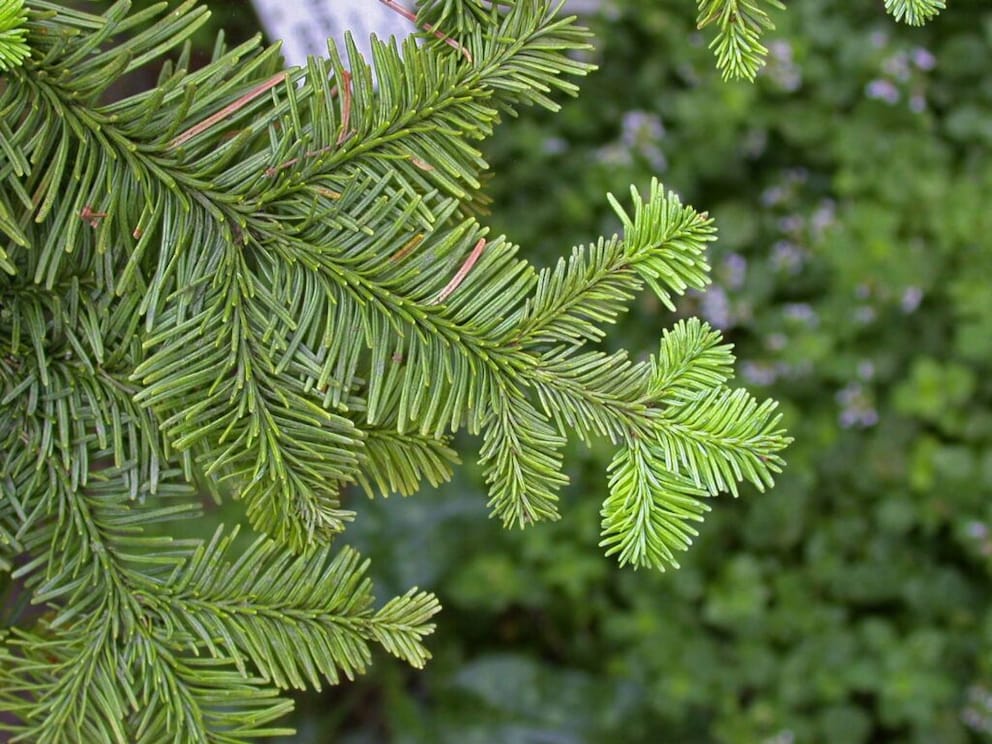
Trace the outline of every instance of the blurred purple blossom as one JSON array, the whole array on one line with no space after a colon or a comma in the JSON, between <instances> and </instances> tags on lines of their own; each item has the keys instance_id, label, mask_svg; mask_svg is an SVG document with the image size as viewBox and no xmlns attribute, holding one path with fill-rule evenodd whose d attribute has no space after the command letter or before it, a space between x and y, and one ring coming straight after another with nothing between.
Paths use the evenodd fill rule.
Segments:
<instances>
[{"instance_id":1,"label":"blurred purple blossom","mask_svg":"<svg viewBox=\"0 0 992 744\"><path fill-rule=\"evenodd\" d=\"M882 100L890 104L894 104L900 100L900 93L898 89L890 80L879 78L873 80L867 84L865 92L869 98L877 100Z\"/></svg>"}]
</instances>

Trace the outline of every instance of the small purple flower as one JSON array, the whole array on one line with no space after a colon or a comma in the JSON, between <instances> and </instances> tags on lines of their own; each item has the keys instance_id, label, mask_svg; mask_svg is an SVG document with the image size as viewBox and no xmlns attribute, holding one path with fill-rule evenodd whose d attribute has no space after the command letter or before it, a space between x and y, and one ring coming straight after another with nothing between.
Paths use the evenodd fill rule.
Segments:
<instances>
[{"instance_id":1,"label":"small purple flower","mask_svg":"<svg viewBox=\"0 0 992 744\"><path fill-rule=\"evenodd\" d=\"M726 272L724 283L731 289L738 289L742 287L745 282L748 264L747 259L739 253L731 253L724 258L723 265Z\"/></svg>"},{"instance_id":2,"label":"small purple flower","mask_svg":"<svg viewBox=\"0 0 992 744\"><path fill-rule=\"evenodd\" d=\"M908 80L911 73L908 55L904 52L900 52L889 57L883 62L882 67L887 75L899 81L904 82Z\"/></svg>"},{"instance_id":3,"label":"small purple flower","mask_svg":"<svg viewBox=\"0 0 992 744\"><path fill-rule=\"evenodd\" d=\"M915 66L922 70L928 71L933 69L936 65L936 57L927 49L920 47L915 47L912 53L912 59Z\"/></svg>"},{"instance_id":4,"label":"small purple flower","mask_svg":"<svg viewBox=\"0 0 992 744\"><path fill-rule=\"evenodd\" d=\"M776 380L778 376L775 367L769 364L746 361L741 363L740 368L740 373L742 377L749 385L762 386L767 386L773 384Z\"/></svg>"},{"instance_id":5,"label":"small purple flower","mask_svg":"<svg viewBox=\"0 0 992 744\"><path fill-rule=\"evenodd\" d=\"M552 155L562 154L568 150L570 146L568 141L561 137L547 137L542 144L542 149L545 154Z\"/></svg>"},{"instance_id":6,"label":"small purple flower","mask_svg":"<svg viewBox=\"0 0 992 744\"><path fill-rule=\"evenodd\" d=\"M872 397L863 387L860 383L852 382L837 392L835 398L841 408L838 418L842 427L847 428L857 427L866 428L876 425L879 420L879 415L873 404Z\"/></svg>"},{"instance_id":7,"label":"small purple flower","mask_svg":"<svg viewBox=\"0 0 992 744\"><path fill-rule=\"evenodd\" d=\"M797 245L790 241L782 240L776 242L772 247L772 265L777 270L784 270L791 274L795 274L799 272L804 261L804 251Z\"/></svg>"},{"instance_id":8,"label":"small purple flower","mask_svg":"<svg viewBox=\"0 0 992 744\"><path fill-rule=\"evenodd\" d=\"M915 311L919 306L924 295L923 291L920 287L910 286L905 289L900 301L900 307L904 313L909 314Z\"/></svg>"},{"instance_id":9,"label":"small purple flower","mask_svg":"<svg viewBox=\"0 0 992 744\"><path fill-rule=\"evenodd\" d=\"M792 214L780 218L778 222L779 229L783 232L788 233L796 233L803 229L804 221L802 216L796 214Z\"/></svg>"},{"instance_id":10,"label":"small purple flower","mask_svg":"<svg viewBox=\"0 0 992 744\"><path fill-rule=\"evenodd\" d=\"M761 197L762 204L765 206L773 206L781 202L785 197L785 189L780 185L776 185L767 188L762 192Z\"/></svg>"},{"instance_id":11,"label":"small purple flower","mask_svg":"<svg viewBox=\"0 0 992 744\"><path fill-rule=\"evenodd\" d=\"M978 521L970 521L967 526L967 533L970 538L977 540L985 540L989 535L989 531L987 526L985 523Z\"/></svg>"},{"instance_id":12,"label":"small purple flower","mask_svg":"<svg viewBox=\"0 0 992 744\"><path fill-rule=\"evenodd\" d=\"M896 86L889 80L879 78L871 81L866 87L866 95L871 99L878 100L882 100L890 104L895 104L900 99L900 93Z\"/></svg>"},{"instance_id":13,"label":"small purple flower","mask_svg":"<svg viewBox=\"0 0 992 744\"><path fill-rule=\"evenodd\" d=\"M798 321L810 327L817 327L819 320L818 315L808 303L789 303L783 306L783 311L786 318Z\"/></svg>"},{"instance_id":14,"label":"small purple flower","mask_svg":"<svg viewBox=\"0 0 992 744\"><path fill-rule=\"evenodd\" d=\"M788 340L786 335L781 333L772 333L765 338L765 346L770 350L775 351L779 351L785 348Z\"/></svg>"},{"instance_id":15,"label":"small purple flower","mask_svg":"<svg viewBox=\"0 0 992 744\"><path fill-rule=\"evenodd\" d=\"M730 302L725 292L720 287L711 287L701 297L701 316L717 329L724 329L729 328L732 322Z\"/></svg>"},{"instance_id":16,"label":"small purple flower","mask_svg":"<svg viewBox=\"0 0 992 744\"><path fill-rule=\"evenodd\" d=\"M831 226L836 223L836 207L835 202L831 199L823 199L813 213L810 220L812 230L817 235L821 235Z\"/></svg>"}]
</instances>

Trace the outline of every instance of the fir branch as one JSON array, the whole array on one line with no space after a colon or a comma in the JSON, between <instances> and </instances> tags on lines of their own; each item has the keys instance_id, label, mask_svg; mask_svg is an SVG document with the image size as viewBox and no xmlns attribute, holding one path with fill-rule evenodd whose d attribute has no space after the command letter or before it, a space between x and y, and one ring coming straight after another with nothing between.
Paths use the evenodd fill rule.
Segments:
<instances>
[{"instance_id":1,"label":"fir branch","mask_svg":"<svg viewBox=\"0 0 992 744\"><path fill-rule=\"evenodd\" d=\"M172 648L141 633L131 635L123 645L112 637L112 624L99 619L56 639L19 630L5 638L0 635L0 707L17 717L0 720L0 731L9 732L11 741L43 741L58 744L86 741L132 743L204 741L234 744L261 737L287 735L293 730L269 725L292 710L292 701L276 697L276 691L259 677L243 675L217 659L176 656Z\"/></svg>"},{"instance_id":2,"label":"fir branch","mask_svg":"<svg viewBox=\"0 0 992 744\"><path fill-rule=\"evenodd\" d=\"M675 310L671 294L682 295L687 288L703 289L709 282L709 267L704 255L706 244L715 240L715 229L709 216L681 203L677 195L666 191L658 179L652 179L646 202L635 188L631 187L633 215L629 215L611 193L607 197L624 226L625 253L629 264L670 310Z\"/></svg>"},{"instance_id":3,"label":"fir branch","mask_svg":"<svg viewBox=\"0 0 992 744\"><path fill-rule=\"evenodd\" d=\"M434 630L429 620L440 608L434 596L414 590L389 602L377 612L372 612L372 584L364 575L368 565L351 549L343 549L332 560L329 547L290 558L275 541L259 539L231 562L228 557L236 532L224 538L218 530L210 544L197 551L156 593L156 604L184 629L190 645L205 648L214 658L229 658L245 673L244 661L249 659L264 677L280 687L321 688L321 678L335 685L342 675L351 680L366 669L370 659L369 640L376 640L392 653L419 668L431 656L420 640ZM252 597L251 605L245 606L244 597Z\"/></svg>"},{"instance_id":4,"label":"fir branch","mask_svg":"<svg viewBox=\"0 0 992 744\"><path fill-rule=\"evenodd\" d=\"M665 408L657 434L666 468L674 473L688 475L697 486L705 487L711 495L726 490L737 496L737 482L747 479L761 491L774 484L772 473L780 472L783 461L777 454L789 441L777 427L781 417L773 414L777 403L769 400L759 405L744 389L732 390L718 387L687 401L672 404Z\"/></svg>"},{"instance_id":5,"label":"fir branch","mask_svg":"<svg viewBox=\"0 0 992 744\"><path fill-rule=\"evenodd\" d=\"M898 21L905 21L908 25L917 26L922 26L946 8L946 0L885 0L885 9Z\"/></svg>"},{"instance_id":6,"label":"fir branch","mask_svg":"<svg viewBox=\"0 0 992 744\"><path fill-rule=\"evenodd\" d=\"M759 69L764 66L767 49L759 42L763 31L774 29L774 25L764 6L785 10L785 5L779 0L697 0L699 10L696 25L701 29L716 22L718 32L710 45L717 57L717 66L725 79L741 78L753 81Z\"/></svg>"},{"instance_id":7,"label":"fir branch","mask_svg":"<svg viewBox=\"0 0 992 744\"><path fill-rule=\"evenodd\" d=\"M416 0L418 10L417 17L420 23L431 22L456 34L463 34L486 23L500 5L505 6L511 4L507 2L488 2L484 0Z\"/></svg>"},{"instance_id":8,"label":"fir branch","mask_svg":"<svg viewBox=\"0 0 992 744\"><path fill-rule=\"evenodd\" d=\"M629 437L649 431L651 426L643 400L645 369L643 364L632 364L625 350L608 355L598 351L576 352L572 347L556 348L541 357L526 377L535 390L546 414L554 419L560 432L574 433L588 443L590 436L606 436L615 444L626 441Z\"/></svg>"},{"instance_id":9,"label":"fir branch","mask_svg":"<svg viewBox=\"0 0 992 744\"><path fill-rule=\"evenodd\" d=\"M604 543L626 563L661 565L687 543L706 496L744 479L767 485L786 442L768 405L723 388L731 359L716 334L700 324L677 325L648 364L592 348L645 283L671 308L676 294L707 283L704 247L714 237L711 222L656 183L626 211L611 197L625 234L594 243L540 273L471 217L484 161L474 143L524 103L556 108L552 94L575 92L567 77L590 69L565 53L586 47L586 33L545 3L421 2L420 21L434 26L424 45L374 42L368 65L352 43L303 69L281 71L276 48L259 52L257 40L228 51L219 42L209 65L190 73L188 45L163 67L156 89L109 104L99 102L109 82L181 45L206 17L186 2L155 24L161 8L130 15L125 1L96 16L30 0L26 41L32 52L0 88L0 230L7 236L0 295L14 310L0 314L1 561L49 613L35 628L3 641L0 700L19 720L9 726L25 739L69 740L80 732L97 741L240 740L273 732L268 723L287 709L274 688L318 686L363 672L374 642L416 667L424 663L437 600L414 589L374 611L364 564L348 549L333 557L325 543L352 516L339 504L339 490L353 482L371 491L408 493L451 476L450 430L483 434L481 454L494 512L508 525L555 517L566 437L608 436L619 448L604 509ZM192 482L218 491L223 482L245 501L250 523L272 535L241 551L220 531L209 544L157 537L146 526L196 513Z\"/></svg>"},{"instance_id":10,"label":"fir branch","mask_svg":"<svg viewBox=\"0 0 992 744\"><path fill-rule=\"evenodd\" d=\"M720 333L696 318L678 320L672 328L664 330L658 355L652 358L652 372L648 393L652 398L668 400L690 399L708 391L721 386L731 378L734 359L731 344L721 344Z\"/></svg>"},{"instance_id":11,"label":"fir branch","mask_svg":"<svg viewBox=\"0 0 992 744\"><path fill-rule=\"evenodd\" d=\"M459 462L458 454L449 447L446 439L440 439L409 432L401 434L394 428L382 427L366 429L365 449L365 466L357 475L357 481L367 495L372 496L377 488L382 497L395 493L406 496L416 493L425 479L430 485L437 487L451 479L453 465Z\"/></svg>"},{"instance_id":12,"label":"fir branch","mask_svg":"<svg viewBox=\"0 0 992 744\"><path fill-rule=\"evenodd\" d=\"M423 22L421 26L425 32L431 33L436 38L462 53L471 64L474 60L468 50L456 41L439 30L429 23ZM394 0L379 0L384 4L391 9L412 22L418 23L417 14L407 9Z\"/></svg>"},{"instance_id":13,"label":"fir branch","mask_svg":"<svg viewBox=\"0 0 992 744\"><path fill-rule=\"evenodd\" d=\"M23 0L8 0L0 10L0 72L9 70L22 64L30 56L30 48L26 42L27 31L25 27L26 17Z\"/></svg>"},{"instance_id":14,"label":"fir branch","mask_svg":"<svg viewBox=\"0 0 992 744\"><path fill-rule=\"evenodd\" d=\"M85 629L53 638L18 630L6 638L0 650L0 700L6 711L18 717L14 722L0 719L0 729L10 732L12 741L44 741L58 744L76 741L82 736L123 744L128 741L123 724L129 707L127 697L119 688L119 657L111 622L90 622Z\"/></svg>"},{"instance_id":15,"label":"fir branch","mask_svg":"<svg viewBox=\"0 0 992 744\"><path fill-rule=\"evenodd\" d=\"M691 479L673 473L666 469L662 460L649 444L636 441L618 451L610 465L609 495L602 508L602 539L600 546L605 547L607 555L617 554L621 566L628 564L665 570L666 566L679 567L674 551L685 551L699 532L689 523L702 521L702 516L711 506L700 500L708 495L707 491L694 484Z\"/></svg>"},{"instance_id":16,"label":"fir branch","mask_svg":"<svg viewBox=\"0 0 992 744\"><path fill-rule=\"evenodd\" d=\"M230 247L224 255L234 266L218 273L224 284L210 288L204 298L206 309L173 329L178 332L160 334L145 343L162 344L157 352L136 368L132 376L145 387L134 399L160 412L163 430L178 450L198 449L207 475L216 473L244 484L240 492L252 521L300 551L317 536L340 532L352 513L340 509L336 496L337 484L354 478L362 436L350 420L321 407L318 396L290 376L276 376L274 360L263 341L274 318L285 312L261 285L251 284L253 274L239 253ZM194 355L184 355L183 349L199 347Z\"/></svg>"},{"instance_id":17,"label":"fir branch","mask_svg":"<svg viewBox=\"0 0 992 744\"><path fill-rule=\"evenodd\" d=\"M480 459L490 491L489 505L505 526L527 526L538 521L558 519L557 492L569 480L562 472L562 450L566 440L522 395L512 393L497 403L486 429Z\"/></svg>"},{"instance_id":18,"label":"fir branch","mask_svg":"<svg viewBox=\"0 0 992 744\"><path fill-rule=\"evenodd\" d=\"M574 247L568 260L561 258L553 268L545 268L540 273L533 298L527 299L519 324L511 343L579 343L583 341L600 341L606 332L601 326L614 323L627 309L629 302L642 285L630 262L624 242L616 238L585 247Z\"/></svg>"},{"instance_id":19,"label":"fir branch","mask_svg":"<svg viewBox=\"0 0 992 744\"><path fill-rule=\"evenodd\" d=\"M261 411L264 419L270 422L268 428L274 432L271 436L254 436L249 433L245 439L239 439L232 442L224 442L223 430L233 430L235 422L244 417L244 412L238 415L224 414L219 406L220 399L226 395L230 405L239 411L254 411L257 404L267 398L264 388L259 388L257 379L249 379L248 370L264 372L274 367L256 352L257 347L246 343L244 338L231 348L236 352L234 357L221 355L222 345L215 346L213 351L197 340L222 330L217 323L233 313L239 328L247 328L252 325L248 316L254 311L253 304L243 290L229 281L226 290L199 296L195 304L204 307L206 302L216 308L191 317L181 325L175 325L173 333L182 329L183 335L170 335L162 323L171 317L186 318L185 312L175 315L159 310L167 286L180 286L194 288L203 285L201 277L194 274L181 281L173 266L181 270L184 265L201 271L208 268L213 272L217 272L218 266L189 261L178 263L163 255L159 261L159 267L168 267L165 272L160 270L154 273L146 304L148 313L146 325L150 328L157 326L159 331L151 336L151 340L165 344L136 371L137 379L143 379L147 388L136 398L145 405L152 405L163 419L172 444L181 450L196 446L206 436L211 436L213 432L221 432L219 444L223 444L223 449L217 449L217 445L212 445L197 456L202 460L209 457L212 462L211 471L221 473L227 468L236 476L253 474L248 483L259 484L258 475L263 462L267 463L273 460L272 455L276 455L276 469L272 473L283 473L279 463L288 460L283 446L276 445L259 451L254 460L255 464L253 471L247 466L238 466L230 460L235 452L243 452L245 442L250 446L254 441L274 443L280 439L278 431L272 429L272 416L265 416L264 407ZM510 49L510 53L525 58L528 53L528 34L534 37L535 51L546 47L550 31L546 29L535 31L544 20L547 10L536 13L510 12L503 20L508 32L502 38L516 38ZM120 292L133 277L137 277L137 261L142 254L142 245L148 245L153 236L152 226L161 218L164 225L176 225L169 230L164 229L161 236L166 245L173 244L176 254L185 249L182 242L184 236L190 234L189 230L182 230L171 215L172 209L167 207L164 211L151 213L150 217L136 218L137 223L147 222L149 228L142 228L137 250L133 251L128 266L136 268L125 273L118 288ZM303 518L304 527L302 531L292 530L282 533L293 545L302 545L312 531L337 530L341 525L340 518L346 518L346 514L336 512L332 501L329 506L320 507L301 490L298 497L290 500L298 511L305 503L312 516ZM376 120L367 113L368 105L374 98L371 88L371 75L363 73L360 63L353 75L348 102L351 107L350 124L357 135L348 139L347 145L358 147L368 122L374 124ZM396 74L396 70L410 68L407 79L427 79L431 84L430 76L411 74L419 71L416 63L410 64L414 55L423 58L423 53L415 47L407 47L404 52L407 57L402 67L399 63L399 57L383 46L375 54L380 80L395 80L402 77ZM257 204L250 218L231 213L229 207L223 204L205 204L204 208L211 217L227 212L235 224L242 226L235 229L248 236L265 234L271 231L269 220L264 211L256 209L263 204ZM213 395L208 398L200 400L194 409L183 408L175 415L169 415L160 391L168 390L172 401L178 402L185 393L190 393L209 381L204 375L208 368L216 370L212 385ZM287 525L287 520L279 518L282 511L267 502L266 490L259 491L256 487L248 489L242 494L254 500L250 514L255 515L254 524L271 527L278 522ZM187 134L171 140L173 148L183 142L192 141L195 135L205 131L212 123L220 121L220 116L231 115L230 124L248 112L247 107L243 108L239 106L223 107L216 113L187 130ZM438 434L437 424L442 421L448 421L454 426L458 425L468 401L463 399L448 399L452 404L436 408L444 415L437 422L427 421L422 423L423 430L432 430ZM345 480L354 480L355 460L348 464L336 458L343 466L335 470L322 470L324 492L335 483ZM424 140L424 152L437 151L437 162L445 167L438 178L445 178L444 171L456 176L463 172L459 166L448 168L449 159L439 153L452 148L436 149ZM525 81L537 86L534 65L520 67L517 72L523 76L522 80L514 83L509 90L526 91ZM403 300L390 301L381 287L371 287L360 300L365 303L370 295L378 300L387 299L387 308L402 310ZM489 72L499 70L499 87L505 87L509 80L506 76L508 70L513 71L514 67L506 57L502 57L490 67ZM467 91L485 90L485 85L482 81L486 72L471 71L471 75L460 86ZM209 424L194 431L185 431L184 421L189 421L192 416L206 414L209 410L213 415ZM499 274L499 266L505 266L507 255L505 251L497 256L501 259L476 272L481 279ZM554 81L563 69L577 69L571 63L550 65L548 57L540 64L549 70L547 81ZM289 109L306 111L299 101L293 102L296 96L295 87L287 82L284 92ZM180 348L198 346L203 349L193 360L185 359L179 364L179 357L174 355ZM318 158L305 164L315 168L315 179L321 177L321 166L334 165L332 158ZM409 194L416 185L400 182L392 191L393 199ZM331 353L320 377L326 381L329 376L328 370L339 368L338 360ZM421 135L414 131L400 131L389 137L389 142L401 135L405 136L405 141L415 141ZM476 295L477 301L498 297L503 286L490 284L492 291L483 296ZM348 290L368 280L356 273L350 277L344 288ZM433 110L431 106L414 105L422 102L404 102L403 109L409 111ZM116 221L108 220L99 226L102 233L120 227L119 215ZM45 268L49 277L56 275L58 263L51 263L46 266L39 265L36 276ZM357 347L351 346L341 348L347 359L357 361ZM376 411L377 390L375 384L370 392L370 413L374 415ZM293 199L295 190L270 189L271 193L280 194L283 199ZM181 155L191 168L206 165L202 161L190 160L191 151ZM391 93L388 85L382 85L378 95L379 99L388 102ZM238 268L238 275L249 281L253 272L245 265ZM475 349L469 362L473 367L478 359L486 359L487 355ZM149 198L147 203L168 201L167 191L163 191L153 198ZM256 86L251 92L241 98L241 102L252 100L260 89ZM380 338L366 338L367 346L375 348L380 346ZM239 369L233 383L225 378L227 370ZM342 199L340 204L328 204L329 210L342 210L347 200ZM57 168L49 181L53 184L62 180ZM339 402L341 392L348 387L336 386L334 395ZM216 231L206 221L201 229L206 229L208 236ZM334 215L315 215L306 221L311 225L318 223L316 218ZM211 167L216 168L216 155L212 150L207 157L211 158ZM336 73L339 79L343 79L343 68L338 61ZM334 169L337 178L348 178L348 172L339 173L340 168ZM290 478L289 482L298 482L305 489L306 478L298 479ZM430 95L434 95L433 90L449 91L451 87L443 85L438 88L432 88ZM449 310L458 310L458 301L447 303ZM503 306L511 306L516 294L511 294ZM427 331L435 336L437 328L428 323ZM278 316L278 302L273 302L268 304ZM46 251L47 256L54 257L60 254L57 250ZM150 167L134 169L139 173L153 171ZM504 101L511 100L515 93L503 94ZM163 365L161 360L173 359L172 366ZM410 87L404 83L402 89L398 85L396 91L407 91ZM62 143L67 142L68 130L63 130ZM312 75L311 79L328 79L325 75ZM169 232L177 237L178 243L168 239ZM382 216L392 218L392 212L383 210ZM525 288L525 283L518 283L516 293ZM341 272L335 271L328 279L338 278ZM296 333L297 337L308 330L300 327ZM202 197L194 193L191 198L202 202ZM335 132L335 141L340 145L340 134ZM300 253L289 246L284 246L291 253ZM219 297L225 297L219 306L215 303ZM407 350L410 357L417 356L414 351ZM103 213L112 214L114 210L99 210ZM296 123L286 120L292 130ZM246 286L251 293L254 284L250 283ZM359 151L365 153L372 152L366 147ZM185 32L189 24L176 31ZM286 109L282 106L276 108L276 113ZM311 313L311 317L320 318L319 313ZM228 337L234 344L234 336L228 333ZM274 485L277 481L271 478L267 481ZM263 494L256 499L252 498L255 493ZM220 307L228 308L218 315ZM123 107L117 106L118 112L124 111ZM383 238L389 240L389 230ZM446 335L451 336L449 324L447 331ZM305 133L297 127L301 137ZM437 296L445 293L443 287ZM483 406L474 406L480 412ZM172 185L167 184L166 188L172 190ZM193 333L192 328L197 328L197 334ZM234 396L235 390L243 391ZM263 333L271 333L267 327ZM565 28L561 23L556 28ZM88 204L84 204L84 209L89 209ZM255 242L249 239L248 246ZM324 100L332 99L328 94ZM443 350L434 346L439 353ZM254 420L258 426L258 416ZM491 121L494 113L488 116ZM350 118L343 114L341 118ZM511 26L514 33L510 35Z\"/></svg>"}]
</instances>

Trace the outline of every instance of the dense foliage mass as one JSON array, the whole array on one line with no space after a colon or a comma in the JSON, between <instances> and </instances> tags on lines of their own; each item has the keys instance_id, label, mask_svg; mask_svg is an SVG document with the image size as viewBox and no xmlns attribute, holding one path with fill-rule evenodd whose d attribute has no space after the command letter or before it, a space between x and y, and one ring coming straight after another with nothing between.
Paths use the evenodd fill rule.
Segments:
<instances>
[{"instance_id":1,"label":"dense foliage mass","mask_svg":"<svg viewBox=\"0 0 992 744\"><path fill-rule=\"evenodd\" d=\"M283 732L276 722L292 705L279 691L319 688L365 672L375 644L416 668L424 664L438 599L414 588L376 603L365 559L331 543L353 517L354 492L408 495L450 479L458 457L450 442L457 432L477 435L490 512L508 527L558 519L564 450L570 437L613 449L599 515L600 546L625 564L663 569L691 544L711 498L747 482L763 491L781 470L785 436L775 406L731 385L734 358L717 330L693 317L656 334L654 355L636 360L606 331L645 293L670 310L679 296L710 282L705 249L714 238L713 221L652 180L623 201L608 197L621 229L540 268L478 221L480 178L488 166L476 147L501 119L530 104L552 110L589 66L572 56L587 49L587 32L544 2L495 3L472 0L423 2L424 18L447 32L373 45L366 61L351 44L285 70L276 48L216 41L205 65L193 65L190 39L208 16L194 1L137 10L123 0L96 15L46 0L16 0L0 16L0 388L0 587L6 599L0 627L0 729L17 741L238 742ZM236 499L259 539L246 543L223 523L205 540L190 535L203 507L199 491ZM153 87L115 97L116 81L153 63L159 71Z\"/></svg>"},{"instance_id":2,"label":"dense foliage mass","mask_svg":"<svg viewBox=\"0 0 992 744\"><path fill-rule=\"evenodd\" d=\"M786 403L786 424L798 438L774 491L720 504L679 572L624 574L593 552L609 446L567 451L572 481L560 499L571 518L533 530L506 533L486 518L483 477L469 464L449 487L402 501L364 503L346 538L374 558L371 574L382 591L397 594L412 584L436 587L445 608L426 671L411 672L383 660L361 681L299 702L297 742L491 742L496 741L753 742L980 742L992 736L992 510L992 349L992 246L992 79L992 14L984 0L960 0L923 29L898 26L884 13L943 3L793 2L762 35L770 61L753 86L722 83L690 3L609 0L596 24L598 72L583 82L584 95L555 118L526 114L493 142L492 221L539 262L620 224L589 206L627 180L645 186L657 174L687 202L709 206L722 236L711 251L718 286L677 305L683 314L701 314L736 343L744 383ZM669 324L659 303L644 297L623 324L624 347L654 353L660 329ZM217 520L236 521L240 506L229 502L182 529L190 537L210 535ZM240 3L222 23L242 21Z\"/></svg>"},{"instance_id":3,"label":"dense foliage mass","mask_svg":"<svg viewBox=\"0 0 992 744\"><path fill-rule=\"evenodd\" d=\"M852 742L979 742L990 736L992 677L992 510L992 208L992 11L984 0L959 0L922 29L896 25L877 3L793 2L763 39L771 58L753 86L720 82L704 33L694 37L691 10L678 3L614 0L596 25L598 71L583 82L582 96L556 117L525 117L494 144L494 220L524 245L552 249L612 225L587 204L617 179L643 183L658 173L689 202L710 206L722 237L713 248L716 288L679 307L725 328L737 346L744 380L787 403L787 426L796 435L787 470L770 495L744 498L715 514L681 570L661 577L614 574L609 564L586 553L604 453L594 454L564 497L575 518L539 532L509 535L482 523L462 493L479 487L464 480L438 496L379 507L356 527L394 587L416 579L438 587L447 612L431 666L406 688L394 670L345 692L355 730L381 724L397 741ZM647 299L623 326L628 345L649 350L663 311Z\"/></svg>"}]
</instances>

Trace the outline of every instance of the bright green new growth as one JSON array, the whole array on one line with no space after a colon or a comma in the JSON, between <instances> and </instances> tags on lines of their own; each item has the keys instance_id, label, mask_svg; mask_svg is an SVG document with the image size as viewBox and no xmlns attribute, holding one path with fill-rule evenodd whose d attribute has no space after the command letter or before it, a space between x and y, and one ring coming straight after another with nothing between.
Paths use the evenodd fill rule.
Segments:
<instances>
[{"instance_id":1,"label":"bright green new growth","mask_svg":"<svg viewBox=\"0 0 992 744\"><path fill-rule=\"evenodd\" d=\"M717 65L724 79L745 79L753 82L760 68L764 66L768 50L761 43L761 34L776 28L765 7L784 10L786 6L779 0L697 0L698 6L697 26L701 29L713 24L717 27L716 35L710 44L717 58ZM897 21L904 21L910 25L922 25L946 7L945 0L884 0L885 8Z\"/></svg>"},{"instance_id":2,"label":"bright green new growth","mask_svg":"<svg viewBox=\"0 0 992 744\"><path fill-rule=\"evenodd\" d=\"M21 64L30 55L30 49L25 42L26 30L24 26L26 19L23 0L7 0L0 8L0 73Z\"/></svg>"},{"instance_id":3,"label":"bright green new growth","mask_svg":"<svg viewBox=\"0 0 992 744\"><path fill-rule=\"evenodd\" d=\"M773 405L727 387L733 359L717 333L695 319L676 323L647 362L598 348L608 327L646 286L672 309L674 296L709 281L703 249L715 237L712 222L655 183L626 210L610 197L624 234L576 248L554 266L539 271L477 222L479 177L486 165L474 144L523 103L556 108L550 94L576 90L561 77L589 69L567 53L586 47L587 33L540 1L490 6L476 0L429 2L420 10L450 38L373 44L372 70L353 47L286 72L275 49L259 51L257 39L229 51L219 39L209 65L191 72L189 38L207 14L193 2L134 14L120 1L99 17L32 0L24 27L30 57L4 75L0 89L0 234L0 529L0 561L6 590L42 608L45 614L14 613L0 652L0 726L24 741L240 741L273 733L272 722L290 707L277 690L336 682L364 671L373 642L417 667L430 656L421 643L439 606L432 595L412 590L376 610L364 563L348 548L333 555L327 544L353 517L340 495L352 483L372 492L409 494L449 478L456 458L448 437L462 428L482 436L481 456L494 512L508 526L556 518L566 435L608 437L617 448L603 511L603 545L623 563L662 568L688 545L709 497L745 481L770 486L786 444ZM168 537L171 521L198 517L200 487L243 500L250 525L268 536L241 548L224 529L209 543ZM110 83L180 46L153 89L109 104L102 99Z\"/></svg>"},{"instance_id":4,"label":"bright green new growth","mask_svg":"<svg viewBox=\"0 0 992 744\"><path fill-rule=\"evenodd\" d=\"M946 8L946 0L885 0L885 9L899 21L905 20L908 25L919 26L924 24Z\"/></svg>"},{"instance_id":5,"label":"bright green new growth","mask_svg":"<svg viewBox=\"0 0 992 744\"><path fill-rule=\"evenodd\" d=\"M716 22L717 33L710 45L717 57L717 65L725 79L742 78L753 81L758 71L765 63L767 49L759 42L763 31L774 29L774 25L764 6L781 10L786 7L778 0L698 0L697 27L702 29Z\"/></svg>"}]
</instances>

